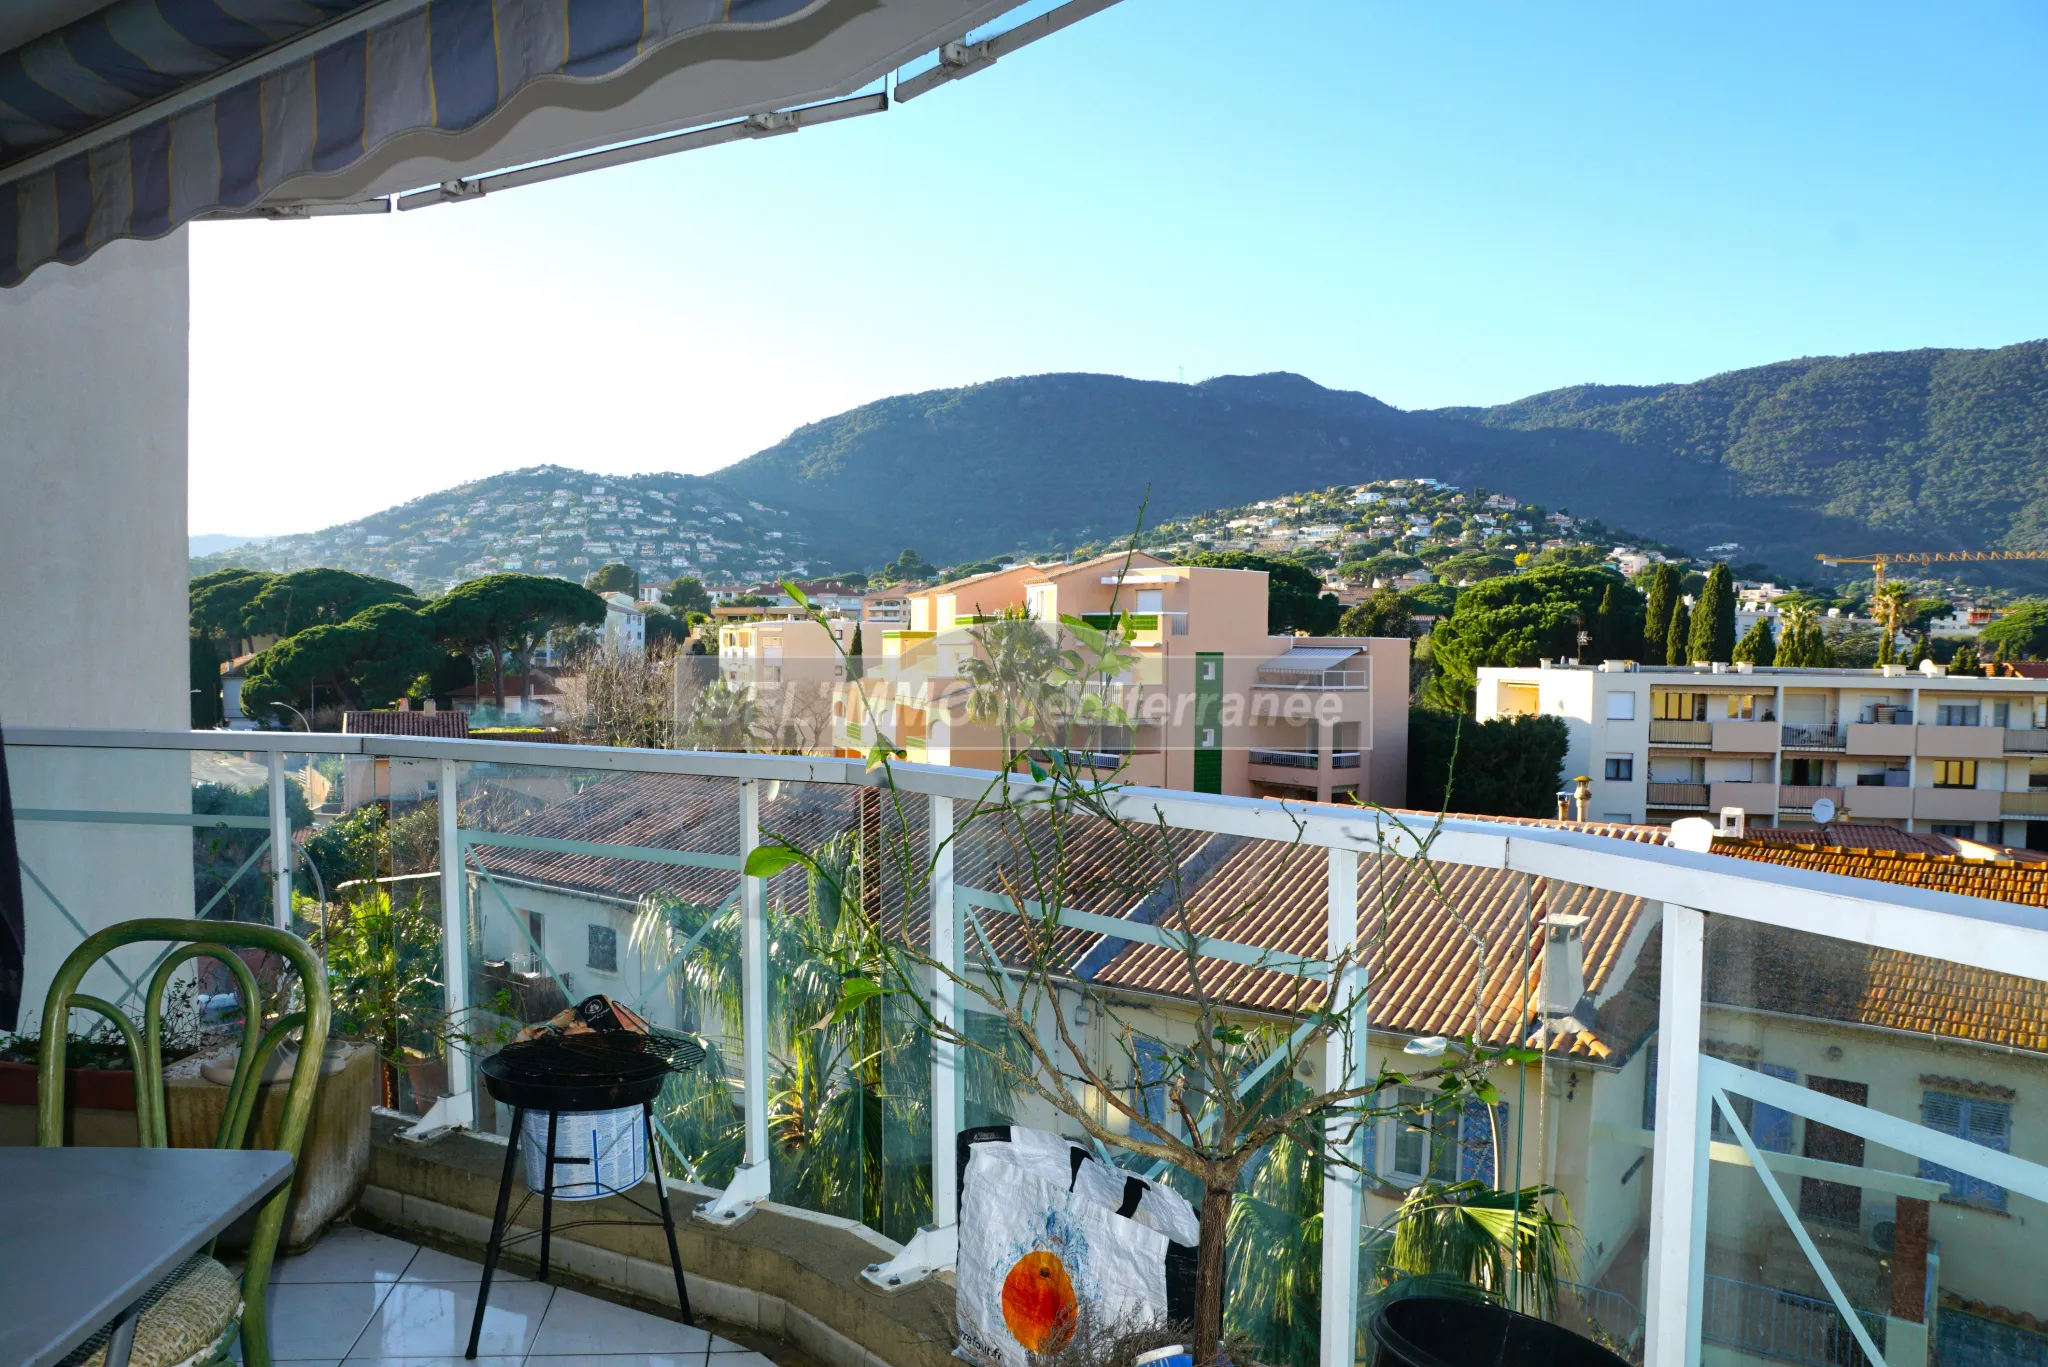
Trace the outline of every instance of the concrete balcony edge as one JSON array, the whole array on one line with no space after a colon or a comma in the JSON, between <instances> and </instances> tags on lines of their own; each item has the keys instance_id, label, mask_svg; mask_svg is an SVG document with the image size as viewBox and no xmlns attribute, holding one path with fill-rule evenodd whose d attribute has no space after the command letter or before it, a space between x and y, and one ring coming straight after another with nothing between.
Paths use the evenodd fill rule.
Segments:
<instances>
[{"instance_id":1,"label":"concrete balcony edge","mask_svg":"<svg viewBox=\"0 0 2048 1367\"><path fill-rule=\"evenodd\" d=\"M788 1341L829 1367L941 1367L952 1362L956 1308L949 1274L885 1297L859 1280L859 1271L892 1255L895 1244L852 1222L764 1202L749 1219L729 1229L713 1228L689 1218L696 1206L718 1193L706 1188L671 1181L670 1193L692 1306L699 1314ZM423 1148L395 1142L404 1121L382 1112L374 1114L370 1175L359 1209L370 1222L396 1235L417 1234L466 1249L479 1262L488 1237L505 1148L477 1135L458 1133ZM589 1227L562 1232L558 1225L580 1219L647 1218L615 1198L557 1208L556 1259L570 1277L673 1312L677 1300L660 1224ZM531 1265L537 1241L528 1240L511 1266ZM519 1229L537 1228L538 1205L530 1202ZM637 1194L652 1205L653 1192L647 1188Z\"/></svg>"}]
</instances>

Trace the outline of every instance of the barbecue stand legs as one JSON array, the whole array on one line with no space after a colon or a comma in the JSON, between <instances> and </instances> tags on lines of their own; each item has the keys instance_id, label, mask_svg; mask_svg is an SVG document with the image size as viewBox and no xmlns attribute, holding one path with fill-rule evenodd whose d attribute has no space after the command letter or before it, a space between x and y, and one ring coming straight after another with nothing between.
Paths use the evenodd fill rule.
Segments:
<instances>
[{"instance_id":1,"label":"barbecue stand legs","mask_svg":"<svg viewBox=\"0 0 2048 1367\"><path fill-rule=\"evenodd\" d=\"M545 1283L549 1272L553 1191L555 1177L558 1112L548 1111L547 1140L544 1161L543 1207L539 1264L537 1279Z\"/></svg>"},{"instance_id":2,"label":"barbecue stand legs","mask_svg":"<svg viewBox=\"0 0 2048 1367\"><path fill-rule=\"evenodd\" d=\"M523 1108L515 1108L495 1210L494 1219L478 1293L471 1331L464 1357L472 1361L476 1356L493 1274L500 1256L524 1114Z\"/></svg>"},{"instance_id":3,"label":"barbecue stand legs","mask_svg":"<svg viewBox=\"0 0 2048 1367\"><path fill-rule=\"evenodd\" d=\"M657 1191L679 1302L680 1313L685 1324L694 1325L693 1314L686 1288L669 1197L667 1193L660 1150L655 1134L651 1102L642 1104L652 1173Z\"/></svg>"},{"instance_id":4,"label":"barbecue stand legs","mask_svg":"<svg viewBox=\"0 0 2048 1367\"><path fill-rule=\"evenodd\" d=\"M524 1108L515 1108L485 1262L465 1358L476 1359L493 1276L502 1252L519 1145L523 1134ZM643 1120L651 1170L656 1188L683 1322L694 1325L659 1146L655 1131L651 1103L643 1103ZM539 1280L546 1281L551 1253L552 1195L557 1165L592 1161L585 1159L556 1159L558 1113L549 1112L548 1137L543 1159L544 1174Z\"/></svg>"}]
</instances>

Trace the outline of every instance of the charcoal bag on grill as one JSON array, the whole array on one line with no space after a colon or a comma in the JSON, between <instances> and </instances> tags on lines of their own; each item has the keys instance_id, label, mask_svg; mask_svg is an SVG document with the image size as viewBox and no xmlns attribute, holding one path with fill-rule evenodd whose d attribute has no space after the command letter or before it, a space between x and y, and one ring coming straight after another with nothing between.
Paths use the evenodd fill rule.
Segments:
<instances>
[{"instance_id":1,"label":"charcoal bag on grill","mask_svg":"<svg viewBox=\"0 0 2048 1367\"><path fill-rule=\"evenodd\" d=\"M956 1300L960 1345L956 1354L983 1367L1029 1367L1032 1355L1057 1352L1079 1332L1110 1332L1193 1318L1196 1249L1201 1227L1195 1208L1171 1189L1114 1168L1058 1135L1012 1126L987 1126L961 1131L958 1147L961 1175Z\"/></svg>"}]
</instances>

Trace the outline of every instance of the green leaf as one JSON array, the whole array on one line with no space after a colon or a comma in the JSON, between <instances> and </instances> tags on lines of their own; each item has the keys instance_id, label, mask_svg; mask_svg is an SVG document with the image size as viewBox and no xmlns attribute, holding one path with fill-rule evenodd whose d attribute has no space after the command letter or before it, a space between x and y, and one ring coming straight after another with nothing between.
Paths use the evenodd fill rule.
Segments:
<instances>
[{"instance_id":1,"label":"green leaf","mask_svg":"<svg viewBox=\"0 0 2048 1367\"><path fill-rule=\"evenodd\" d=\"M784 580L780 582L783 589L795 602L799 606L809 610L811 605L807 597L796 584L788 580Z\"/></svg>"},{"instance_id":2,"label":"green leaf","mask_svg":"<svg viewBox=\"0 0 2048 1367\"><path fill-rule=\"evenodd\" d=\"M1034 781L1042 783L1046 781L1048 776L1046 771L1042 769L1035 759L1027 759L1029 769Z\"/></svg>"},{"instance_id":3,"label":"green leaf","mask_svg":"<svg viewBox=\"0 0 2048 1367\"><path fill-rule=\"evenodd\" d=\"M792 846L781 844L759 846L749 854L744 864L743 873L750 877L766 878L771 877L794 865L811 866L811 861L806 854Z\"/></svg>"},{"instance_id":4,"label":"green leaf","mask_svg":"<svg viewBox=\"0 0 2048 1367\"><path fill-rule=\"evenodd\" d=\"M835 1027L848 1017L856 1013L869 1001L888 994L888 990L870 979L855 977L843 981L841 995L830 1015L809 1028L813 1031L820 1031Z\"/></svg>"}]
</instances>

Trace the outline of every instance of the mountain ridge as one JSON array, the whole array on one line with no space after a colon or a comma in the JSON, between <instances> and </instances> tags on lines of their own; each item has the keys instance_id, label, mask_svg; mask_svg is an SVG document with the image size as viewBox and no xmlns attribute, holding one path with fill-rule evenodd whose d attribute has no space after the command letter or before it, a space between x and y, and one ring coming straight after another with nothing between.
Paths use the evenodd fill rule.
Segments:
<instances>
[{"instance_id":1,"label":"mountain ridge","mask_svg":"<svg viewBox=\"0 0 2048 1367\"><path fill-rule=\"evenodd\" d=\"M1776 361L1679 384L1567 386L1492 406L1402 410L1362 392L1328 388L1292 372L1219 376L1190 385L1078 372L1009 377L888 397L800 427L772 446L705 476L636 475L689 502L768 509L813 570L870 568L909 545L942 564L1128 535L1143 504L1148 523L1345 482L1423 476L1503 490L1678 545L1741 544L1741 558L1801 576L1814 570L1813 554L2048 546L2048 340L1988 349L1934 348ZM2017 584L2048 583L2043 570L2018 567L1998 571ZM763 571L778 549L761 545L751 550Z\"/></svg>"}]
</instances>

